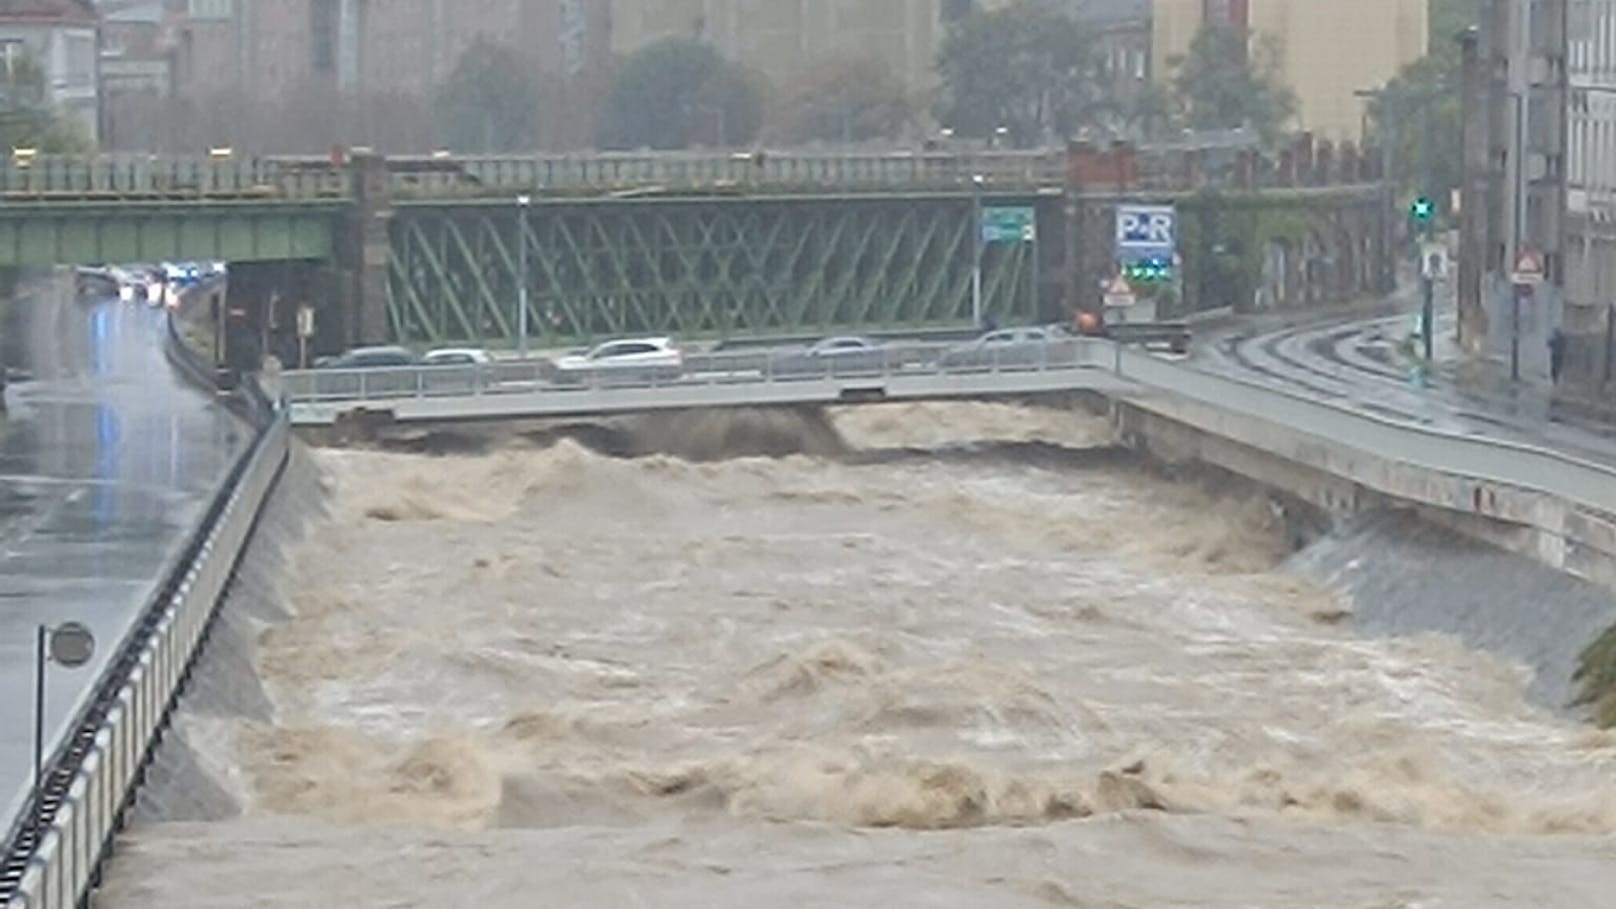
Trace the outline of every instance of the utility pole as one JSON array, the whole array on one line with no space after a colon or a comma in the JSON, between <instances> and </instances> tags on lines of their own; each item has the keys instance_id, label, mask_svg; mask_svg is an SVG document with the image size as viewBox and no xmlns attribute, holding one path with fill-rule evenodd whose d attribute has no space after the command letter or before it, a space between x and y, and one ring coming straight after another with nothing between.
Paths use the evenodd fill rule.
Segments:
<instances>
[{"instance_id":1,"label":"utility pole","mask_svg":"<svg viewBox=\"0 0 1616 909\"><path fill-rule=\"evenodd\" d=\"M972 221L971 229L973 234L973 257L971 277L972 308L973 324L979 328L983 323L983 286L982 263L984 252L982 192L985 184L985 178L981 175L972 175L973 190Z\"/></svg>"},{"instance_id":2,"label":"utility pole","mask_svg":"<svg viewBox=\"0 0 1616 909\"><path fill-rule=\"evenodd\" d=\"M517 222L516 239L518 251L518 312L517 325L519 357L525 360L528 355L528 328L529 308L528 287L529 283L527 245L527 218L531 197L525 193L517 197Z\"/></svg>"},{"instance_id":3,"label":"utility pole","mask_svg":"<svg viewBox=\"0 0 1616 909\"><path fill-rule=\"evenodd\" d=\"M1422 260L1422 331L1424 359L1428 367L1433 359L1434 313L1434 286L1435 278ZM1431 159L1435 135L1432 98L1427 98L1423 104L1424 134L1424 145L1422 153L1423 186L1422 197L1429 204L1434 204ZM1431 210L1424 221L1423 239L1428 243L1435 235L1435 211ZM1421 259L1424 258L1422 245Z\"/></svg>"}]
</instances>

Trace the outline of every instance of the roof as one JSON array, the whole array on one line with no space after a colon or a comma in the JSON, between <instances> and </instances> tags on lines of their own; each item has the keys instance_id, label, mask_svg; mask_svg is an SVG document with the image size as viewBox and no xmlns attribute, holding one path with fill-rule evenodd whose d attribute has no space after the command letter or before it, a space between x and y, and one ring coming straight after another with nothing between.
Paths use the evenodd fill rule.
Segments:
<instances>
[{"instance_id":1,"label":"roof","mask_svg":"<svg viewBox=\"0 0 1616 909\"><path fill-rule=\"evenodd\" d=\"M93 25L99 22L99 15L91 0L0 0L0 21L16 22L21 21L48 23L67 23Z\"/></svg>"}]
</instances>

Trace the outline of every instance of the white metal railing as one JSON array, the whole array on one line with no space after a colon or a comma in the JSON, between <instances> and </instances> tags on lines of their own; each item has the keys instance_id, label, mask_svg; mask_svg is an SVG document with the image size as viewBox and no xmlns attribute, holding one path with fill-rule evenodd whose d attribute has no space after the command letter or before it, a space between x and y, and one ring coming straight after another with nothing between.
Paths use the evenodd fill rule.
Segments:
<instances>
[{"instance_id":1,"label":"white metal railing","mask_svg":"<svg viewBox=\"0 0 1616 909\"><path fill-rule=\"evenodd\" d=\"M682 366L567 370L546 359L501 361L473 366L418 366L360 369L316 369L280 373L281 394L291 403L361 403L403 399L476 397L573 392L596 389L659 389L710 385L765 386L833 380L881 380L904 377L1071 370L1109 364L1108 356L1092 339L1068 338L1044 343L978 348L918 342L852 355L817 357L804 350L765 350L685 354Z\"/></svg>"},{"instance_id":2,"label":"white metal railing","mask_svg":"<svg viewBox=\"0 0 1616 909\"><path fill-rule=\"evenodd\" d=\"M48 823L40 830L20 877L5 893L7 909L68 909L82 904L97 877L100 862L106 857L170 708L252 528L256 517L289 453L289 414L282 410L259 437L222 510L138 653L134 667L121 684L97 727L79 734L94 736L48 813Z\"/></svg>"}]
</instances>

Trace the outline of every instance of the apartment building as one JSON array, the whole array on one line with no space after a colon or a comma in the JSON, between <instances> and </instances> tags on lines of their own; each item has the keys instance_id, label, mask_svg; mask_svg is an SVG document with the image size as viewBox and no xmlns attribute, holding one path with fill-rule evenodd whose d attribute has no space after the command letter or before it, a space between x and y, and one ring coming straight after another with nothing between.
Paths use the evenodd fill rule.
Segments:
<instances>
[{"instance_id":1,"label":"apartment building","mask_svg":"<svg viewBox=\"0 0 1616 909\"><path fill-rule=\"evenodd\" d=\"M1274 39L1279 49L1279 77L1294 90L1299 102L1295 126L1328 141L1359 140L1363 137L1365 102L1354 93L1384 85L1400 68L1426 54L1428 43L1428 0L1153 0L1152 53L1156 78L1171 79L1170 60L1185 53L1204 21L1223 21L1249 30L1254 37Z\"/></svg>"},{"instance_id":2,"label":"apartment building","mask_svg":"<svg viewBox=\"0 0 1616 909\"><path fill-rule=\"evenodd\" d=\"M1565 167L1566 177L1566 261L1564 329L1568 337L1568 379L1590 385L1608 385L1616 380L1616 0L1574 0L1566 11L1568 17L1566 58L1567 94Z\"/></svg>"},{"instance_id":3,"label":"apartment building","mask_svg":"<svg viewBox=\"0 0 1616 909\"><path fill-rule=\"evenodd\" d=\"M62 114L75 119L92 141L99 136L97 58L99 14L90 0L0 0L0 79L8 80L0 88L10 104L12 93L3 89L25 59L30 61L42 70L46 99Z\"/></svg>"},{"instance_id":4,"label":"apartment building","mask_svg":"<svg viewBox=\"0 0 1616 909\"><path fill-rule=\"evenodd\" d=\"M873 55L885 60L911 90L922 91L935 84L934 63L949 21L969 12L971 3L953 0L676 0L611 0L611 49L618 54L627 55L659 39L676 36L696 37L709 42L723 55L761 72L776 86L786 86L820 59L843 55Z\"/></svg>"}]
</instances>

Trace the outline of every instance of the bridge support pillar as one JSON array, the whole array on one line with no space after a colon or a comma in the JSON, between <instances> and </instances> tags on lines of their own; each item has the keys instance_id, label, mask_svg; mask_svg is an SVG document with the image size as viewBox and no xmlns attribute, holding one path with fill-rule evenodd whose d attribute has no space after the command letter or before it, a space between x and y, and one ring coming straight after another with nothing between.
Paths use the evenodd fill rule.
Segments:
<instances>
[{"instance_id":1,"label":"bridge support pillar","mask_svg":"<svg viewBox=\"0 0 1616 909\"><path fill-rule=\"evenodd\" d=\"M366 151L355 150L350 153L353 203L339 249L339 263L346 276L342 313L343 335L349 346L385 343L391 339L391 328L388 323L387 286L389 263L389 227L393 212L389 194L386 162L384 156Z\"/></svg>"}]
</instances>

